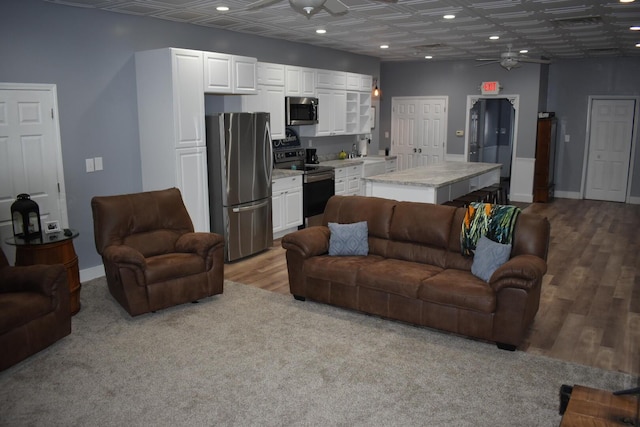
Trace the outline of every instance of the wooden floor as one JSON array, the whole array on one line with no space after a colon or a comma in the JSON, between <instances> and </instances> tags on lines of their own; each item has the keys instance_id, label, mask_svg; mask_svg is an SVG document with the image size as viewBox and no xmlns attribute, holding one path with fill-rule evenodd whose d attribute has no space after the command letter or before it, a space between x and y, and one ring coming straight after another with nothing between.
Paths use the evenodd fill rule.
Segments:
<instances>
[{"instance_id":1,"label":"wooden floor","mask_svg":"<svg viewBox=\"0 0 640 427\"><path fill-rule=\"evenodd\" d=\"M606 369L640 375L640 205L581 200L557 199L551 203L530 205L526 210L549 218L551 225L551 240L548 259L548 272L544 279L540 308L528 337L519 350ZM234 281L289 295L285 255L278 239L271 249L247 260L225 265L225 278Z\"/></svg>"}]
</instances>

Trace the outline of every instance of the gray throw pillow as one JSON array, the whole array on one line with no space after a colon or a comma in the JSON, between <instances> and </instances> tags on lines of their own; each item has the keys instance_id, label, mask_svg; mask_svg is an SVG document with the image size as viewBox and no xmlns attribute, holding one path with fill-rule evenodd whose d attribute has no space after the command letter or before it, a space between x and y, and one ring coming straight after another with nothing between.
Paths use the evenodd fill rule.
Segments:
<instances>
[{"instance_id":1,"label":"gray throw pillow","mask_svg":"<svg viewBox=\"0 0 640 427\"><path fill-rule=\"evenodd\" d=\"M483 235L477 242L473 262L471 269L471 273L487 282L488 282L495 271L502 265L508 261L511 251L511 244L503 244L495 242Z\"/></svg>"},{"instance_id":2,"label":"gray throw pillow","mask_svg":"<svg viewBox=\"0 0 640 427\"><path fill-rule=\"evenodd\" d=\"M329 256L350 256L361 255L366 256L368 253L368 225L366 221L347 224L342 224L329 222L328 226L330 230Z\"/></svg>"}]
</instances>

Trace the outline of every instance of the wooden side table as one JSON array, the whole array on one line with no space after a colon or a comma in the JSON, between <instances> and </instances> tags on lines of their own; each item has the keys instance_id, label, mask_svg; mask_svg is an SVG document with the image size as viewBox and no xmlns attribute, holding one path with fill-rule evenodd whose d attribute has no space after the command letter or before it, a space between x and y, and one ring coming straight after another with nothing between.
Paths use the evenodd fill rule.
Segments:
<instances>
[{"instance_id":1,"label":"wooden side table","mask_svg":"<svg viewBox=\"0 0 640 427\"><path fill-rule=\"evenodd\" d=\"M20 266L39 264L63 264L67 271L67 277L70 290L70 302L71 314L74 315L80 310L80 292L81 286L79 275L78 258L74 249L73 243L73 239L79 235L78 231L71 229L66 233L62 231L49 234L43 233L42 238L27 240L17 237L13 237L6 239L6 243L16 246L16 254L15 265Z\"/></svg>"},{"instance_id":2,"label":"wooden side table","mask_svg":"<svg viewBox=\"0 0 640 427\"><path fill-rule=\"evenodd\" d=\"M576 385L571 392L570 398L565 412L560 425L562 427L582 427L586 426L599 427L609 427L636 426L635 421L638 413L639 397L626 395L618 396L609 391L602 390Z\"/></svg>"}]
</instances>

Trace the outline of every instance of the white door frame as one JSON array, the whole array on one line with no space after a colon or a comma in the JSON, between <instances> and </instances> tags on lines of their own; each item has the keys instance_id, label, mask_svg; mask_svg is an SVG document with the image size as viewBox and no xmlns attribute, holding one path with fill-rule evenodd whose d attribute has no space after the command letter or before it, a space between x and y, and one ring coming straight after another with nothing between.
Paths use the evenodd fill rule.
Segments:
<instances>
[{"instance_id":1,"label":"white door frame","mask_svg":"<svg viewBox=\"0 0 640 427\"><path fill-rule=\"evenodd\" d=\"M584 150L580 196L581 199L585 199L586 191L586 183L588 159L590 147L590 141L591 119L592 109L594 100L635 100L635 112L631 140L631 145L630 158L625 199L625 203L630 203L630 198L631 186L633 179L633 175L636 144L638 133L638 123L640 119L640 96L617 96L593 95L588 97L588 105L586 126Z\"/></svg>"},{"instance_id":2,"label":"white door frame","mask_svg":"<svg viewBox=\"0 0 640 427\"><path fill-rule=\"evenodd\" d=\"M0 90L15 90L40 91L49 92L52 99L52 106L54 119L53 122L53 135L54 139L56 156L55 160L55 164L59 187L58 195L60 210L60 217L61 227L68 228L68 214L66 200L66 191L64 179L64 173L62 156L60 130L58 117L59 117L57 98L57 86L54 84L41 84L19 83L0 83Z\"/></svg>"}]
</instances>

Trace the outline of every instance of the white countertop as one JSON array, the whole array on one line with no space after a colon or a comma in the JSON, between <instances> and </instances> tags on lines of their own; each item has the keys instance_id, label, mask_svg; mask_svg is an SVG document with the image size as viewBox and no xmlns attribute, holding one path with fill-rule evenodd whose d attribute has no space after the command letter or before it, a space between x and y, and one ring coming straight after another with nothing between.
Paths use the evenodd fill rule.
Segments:
<instances>
[{"instance_id":1,"label":"white countertop","mask_svg":"<svg viewBox=\"0 0 640 427\"><path fill-rule=\"evenodd\" d=\"M303 171L299 170L285 169L279 169L275 168L277 169L273 169L272 176L272 180L286 177L298 175L302 175Z\"/></svg>"},{"instance_id":2,"label":"white countertop","mask_svg":"<svg viewBox=\"0 0 640 427\"><path fill-rule=\"evenodd\" d=\"M363 164L369 162L383 162L387 160L397 159L397 156L367 156L365 157L349 158L341 160L342 159L323 161L318 164L324 166L328 166L336 168L342 167L346 167L359 164Z\"/></svg>"},{"instance_id":3,"label":"white countertop","mask_svg":"<svg viewBox=\"0 0 640 427\"><path fill-rule=\"evenodd\" d=\"M438 188L481 175L500 168L502 164L488 163L466 162L442 162L440 163L408 169L370 177L362 178L364 180L371 182L377 182L391 184L432 187Z\"/></svg>"}]
</instances>

